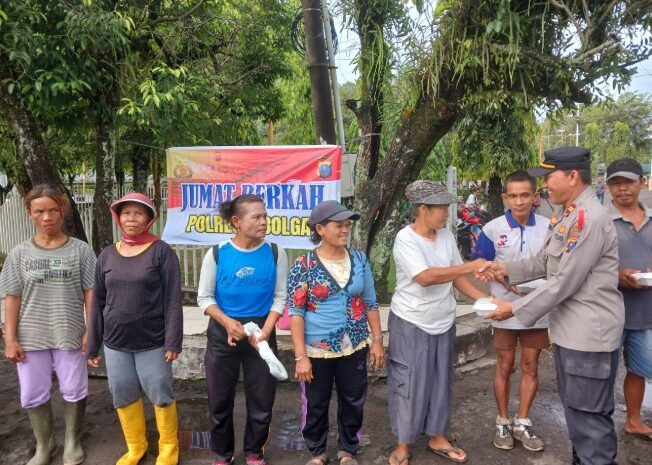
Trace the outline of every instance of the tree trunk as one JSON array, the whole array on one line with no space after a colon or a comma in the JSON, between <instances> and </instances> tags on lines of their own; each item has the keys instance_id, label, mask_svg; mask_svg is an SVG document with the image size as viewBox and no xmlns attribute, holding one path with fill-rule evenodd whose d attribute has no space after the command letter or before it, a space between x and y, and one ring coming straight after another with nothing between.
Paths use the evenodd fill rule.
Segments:
<instances>
[{"instance_id":1,"label":"tree trunk","mask_svg":"<svg viewBox=\"0 0 652 465\"><path fill-rule=\"evenodd\" d=\"M28 176L28 180L16 180L18 184L22 184L19 189L22 195L33 186L46 183L65 192L71 202L71 214L64 219L64 229L67 234L87 242L86 236L78 209L70 192L63 183L60 176L53 163L37 124L32 114L16 96L6 92L5 86L0 86L0 104L11 125L16 138L18 150L18 158Z\"/></svg>"},{"instance_id":2,"label":"tree trunk","mask_svg":"<svg viewBox=\"0 0 652 465\"><path fill-rule=\"evenodd\" d=\"M105 247L113 242L113 231L112 218L110 214L110 205L113 199L113 188L114 160L116 143L113 123L112 110L106 107L98 118L96 148L96 187L93 208L94 215L93 230L93 247L97 254Z\"/></svg>"},{"instance_id":3,"label":"tree trunk","mask_svg":"<svg viewBox=\"0 0 652 465\"><path fill-rule=\"evenodd\" d=\"M16 170L11 173L11 179L18 192L21 197L23 197L32 189L33 185L25 166L23 162L19 162L14 165ZM16 160L19 160L20 154L17 147Z\"/></svg>"},{"instance_id":4,"label":"tree trunk","mask_svg":"<svg viewBox=\"0 0 652 465\"><path fill-rule=\"evenodd\" d=\"M152 161L153 184L154 192L154 202L157 214L157 216L160 215L160 209L162 201L161 186L161 164L157 153L153 151L151 155Z\"/></svg>"},{"instance_id":5,"label":"tree trunk","mask_svg":"<svg viewBox=\"0 0 652 465\"><path fill-rule=\"evenodd\" d=\"M139 192L147 195L147 183L150 170L150 166L149 153L147 148L140 146L134 146L133 150L131 154L132 159L133 187L134 192Z\"/></svg>"},{"instance_id":6,"label":"tree trunk","mask_svg":"<svg viewBox=\"0 0 652 465\"><path fill-rule=\"evenodd\" d=\"M496 175L492 175L489 180L488 191L488 211L492 219L500 216L504 214L505 212L504 204L502 198L502 185L500 176Z\"/></svg>"},{"instance_id":7,"label":"tree trunk","mask_svg":"<svg viewBox=\"0 0 652 465\"><path fill-rule=\"evenodd\" d=\"M5 201L8 194L9 193L10 193L14 186L11 179L10 180L8 175L7 178L7 183L6 187L2 188L0 185L0 205L4 204Z\"/></svg>"},{"instance_id":8,"label":"tree trunk","mask_svg":"<svg viewBox=\"0 0 652 465\"><path fill-rule=\"evenodd\" d=\"M381 136L383 128L384 88L389 70L389 60L391 53L385 40L384 29L388 14L387 5L375 0L356 0L355 4L357 31L360 41L360 52L361 86L362 98L360 102L352 101L347 101L347 107L355 113L358 121L358 126L362 139L361 146L356 163L358 165L357 174L372 179L376 175L381 153Z\"/></svg>"},{"instance_id":9,"label":"tree trunk","mask_svg":"<svg viewBox=\"0 0 652 465\"><path fill-rule=\"evenodd\" d=\"M401 117L390 145L373 179L368 179L357 185L354 207L361 217L354 231L353 242L356 247L366 251L369 255L375 279L382 283L386 276L392 251L392 244L399 227L399 210L406 186L417 177L424 165L428 156L436 144L452 127L457 117L453 110L454 104L443 99L436 102L422 95L414 109L405 112Z\"/></svg>"},{"instance_id":10,"label":"tree trunk","mask_svg":"<svg viewBox=\"0 0 652 465\"><path fill-rule=\"evenodd\" d=\"M115 175L117 186L117 196L118 198L124 195L125 195L125 173L123 168L120 168L115 170Z\"/></svg>"},{"instance_id":11,"label":"tree trunk","mask_svg":"<svg viewBox=\"0 0 652 465\"><path fill-rule=\"evenodd\" d=\"M405 111L401 117L392 136L391 143L383 158L381 151L381 134L384 129L384 90L390 76L389 72L390 48L385 38L385 26L392 14L390 2L380 2L373 0L355 0L355 16L360 43L361 101L349 100L345 103L355 114L362 139L355 169L356 194L353 207L362 215L353 233L353 245L367 252L371 263L379 299L385 302L389 301L388 276L394 238L400 226L400 207L406 185L417 177L434 146L451 128L456 118L451 110L456 104L447 103L445 95L455 96L454 87L449 83L440 90L440 99L431 98L424 85L420 98L414 108Z\"/></svg>"}]
</instances>

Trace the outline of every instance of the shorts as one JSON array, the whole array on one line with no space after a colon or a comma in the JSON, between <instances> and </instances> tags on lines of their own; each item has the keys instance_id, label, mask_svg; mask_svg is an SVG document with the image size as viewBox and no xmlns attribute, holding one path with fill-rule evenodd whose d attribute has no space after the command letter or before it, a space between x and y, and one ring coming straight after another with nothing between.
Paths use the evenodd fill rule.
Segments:
<instances>
[{"instance_id":1,"label":"shorts","mask_svg":"<svg viewBox=\"0 0 652 465\"><path fill-rule=\"evenodd\" d=\"M517 340L520 340L521 347L537 349L541 350L549 346L548 328L534 329L515 329L493 328L494 336L494 346L496 350L514 350L517 344Z\"/></svg>"},{"instance_id":2,"label":"shorts","mask_svg":"<svg viewBox=\"0 0 652 465\"><path fill-rule=\"evenodd\" d=\"M623 331L622 342L624 360L627 370L644 378L652 378L652 330L631 330L626 329Z\"/></svg>"}]
</instances>

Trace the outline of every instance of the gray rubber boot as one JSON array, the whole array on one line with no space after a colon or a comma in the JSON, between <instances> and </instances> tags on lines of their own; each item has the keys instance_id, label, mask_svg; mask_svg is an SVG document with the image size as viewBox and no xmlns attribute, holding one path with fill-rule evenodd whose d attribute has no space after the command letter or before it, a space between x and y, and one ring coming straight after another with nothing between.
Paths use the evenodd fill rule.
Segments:
<instances>
[{"instance_id":1,"label":"gray rubber boot","mask_svg":"<svg viewBox=\"0 0 652 465\"><path fill-rule=\"evenodd\" d=\"M54 440L53 431L53 418L51 404L49 401L35 408L27 409L36 441L36 450L35 454L32 458L26 465L48 465L54 456L58 453L58 449Z\"/></svg>"},{"instance_id":2,"label":"gray rubber boot","mask_svg":"<svg viewBox=\"0 0 652 465\"><path fill-rule=\"evenodd\" d=\"M81 446L81 440L82 428L86 404L86 398L76 402L64 402L65 436L63 460L63 465L78 465L82 463L84 459L84 452Z\"/></svg>"}]
</instances>

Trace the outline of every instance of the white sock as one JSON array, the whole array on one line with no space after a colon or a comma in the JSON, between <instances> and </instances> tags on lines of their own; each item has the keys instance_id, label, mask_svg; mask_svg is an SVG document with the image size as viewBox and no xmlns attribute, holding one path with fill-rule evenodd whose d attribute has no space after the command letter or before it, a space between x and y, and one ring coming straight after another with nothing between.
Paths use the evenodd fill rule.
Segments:
<instances>
[{"instance_id":1,"label":"white sock","mask_svg":"<svg viewBox=\"0 0 652 465\"><path fill-rule=\"evenodd\" d=\"M528 426L532 426L532 422L529 418L521 419L516 416L514 417L514 421L513 423L515 427Z\"/></svg>"}]
</instances>

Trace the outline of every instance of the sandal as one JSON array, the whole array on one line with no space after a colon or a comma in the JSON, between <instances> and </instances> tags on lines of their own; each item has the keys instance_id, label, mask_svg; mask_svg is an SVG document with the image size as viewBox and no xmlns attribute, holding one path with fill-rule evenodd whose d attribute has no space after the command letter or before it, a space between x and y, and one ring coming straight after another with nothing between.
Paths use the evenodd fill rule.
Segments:
<instances>
[{"instance_id":1,"label":"sandal","mask_svg":"<svg viewBox=\"0 0 652 465\"><path fill-rule=\"evenodd\" d=\"M359 465L357 460L353 457L353 455L349 453L344 451L340 451L339 453L338 451L338 459L339 465Z\"/></svg>"},{"instance_id":2,"label":"sandal","mask_svg":"<svg viewBox=\"0 0 652 465\"><path fill-rule=\"evenodd\" d=\"M451 448L436 449L429 446L426 448L431 452L454 463L465 463L468 461L468 457L465 452L456 446L451 443ZM464 454L464 459L459 459L455 458L450 455L452 453L456 453L461 455Z\"/></svg>"},{"instance_id":3,"label":"sandal","mask_svg":"<svg viewBox=\"0 0 652 465\"><path fill-rule=\"evenodd\" d=\"M322 455L311 457L311 459L304 465L328 465L329 461L328 455L324 454L320 454Z\"/></svg>"},{"instance_id":4,"label":"sandal","mask_svg":"<svg viewBox=\"0 0 652 465\"><path fill-rule=\"evenodd\" d=\"M400 465L411 458L411 456L409 453L399 457L396 451L392 452L388 460L390 465Z\"/></svg>"},{"instance_id":5,"label":"sandal","mask_svg":"<svg viewBox=\"0 0 652 465\"><path fill-rule=\"evenodd\" d=\"M231 458L227 460L223 459L215 459L213 463L213 465L232 465L234 462L234 457L231 457Z\"/></svg>"},{"instance_id":6,"label":"sandal","mask_svg":"<svg viewBox=\"0 0 652 465\"><path fill-rule=\"evenodd\" d=\"M645 441L652 441L652 432L645 433L624 431L625 435L628 435L635 438Z\"/></svg>"},{"instance_id":7,"label":"sandal","mask_svg":"<svg viewBox=\"0 0 652 465\"><path fill-rule=\"evenodd\" d=\"M246 465L267 465L265 460L264 457L251 456L245 458Z\"/></svg>"}]
</instances>

